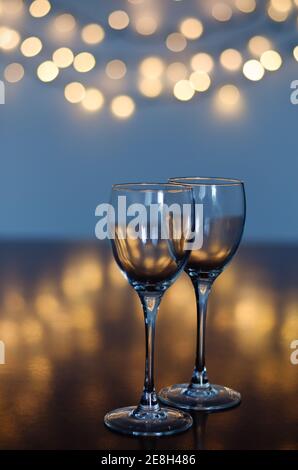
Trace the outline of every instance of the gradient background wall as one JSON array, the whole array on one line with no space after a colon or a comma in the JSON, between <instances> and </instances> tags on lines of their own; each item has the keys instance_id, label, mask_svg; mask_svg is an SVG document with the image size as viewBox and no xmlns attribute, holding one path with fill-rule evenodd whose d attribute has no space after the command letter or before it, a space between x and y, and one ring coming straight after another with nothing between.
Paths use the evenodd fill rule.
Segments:
<instances>
[{"instance_id":1,"label":"gradient background wall","mask_svg":"<svg viewBox=\"0 0 298 470\"><path fill-rule=\"evenodd\" d=\"M285 25L266 26L256 17L252 22L252 27L240 29L236 35L224 35L224 29L209 42L202 39L202 47L216 55L225 47L237 47L242 50L252 34L267 33L285 54L283 68L276 73L267 75L260 83L253 83L240 76L232 81L240 85L243 102L242 110L235 117L228 117L215 112L211 92L188 103L181 103L167 95L153 102L136 98L137 106L135 114L127 121L114 120L107 109L96 115L90 115L67 103L63 98L64 78L59 78L54 85L45 85L39 82L34 74L34 60L24 63L26 74L24 79L16 85L7 85L6 106L0 106L0 147L1 151L0 194L0 238L94 238L95 217L94 213L96 205L107 200L111 185L118 182L149 180L156 181L163 180L170 176L190 175L240 177L246 182L248 209L246 239L250 241L298 241L297 199L298 149L298 107L290 103L290 83L298 77L298 65L288 51L293 38L287 40L288 31ZM165 54L164 39L150 49L145 42L136 45L118 37L107 46L98 46L98 62L105 63L108 58L122 58L133 67L138 57L154 53ZM107 11L117 8L122 2L113 1L103 6L92 0L83 3L69 0L55 3L82 16L82 21L90 19L101 21ZM169 28L177 17L190 12L184 1L174 6ZM12 60L7 55L1 54L1 70ZM29 34L36 34L28 18L25 29ZM50 37L47 50L53 51L57 45ZM218 84L232 78L222 77L219 71ZM126 86L132 90L133 84L128 76Z\"/></svg>"}]
</instances>

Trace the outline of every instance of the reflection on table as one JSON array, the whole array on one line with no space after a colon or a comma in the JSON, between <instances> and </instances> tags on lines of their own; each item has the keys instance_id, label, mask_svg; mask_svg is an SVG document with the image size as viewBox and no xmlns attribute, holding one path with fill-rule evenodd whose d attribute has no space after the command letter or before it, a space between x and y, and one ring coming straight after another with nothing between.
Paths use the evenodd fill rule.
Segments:
<instances>
[{"instance_id":1,"label":"reflection on table","mask_svg":"<svg viewBox=\"0 0 298 470\"><path fill-rule=\"evenodd\" d=\"M101 243L27 243L0 243L0 338L5 344L6 364L0 366L0 449L23 448L34 449L59 448L63 449L76 448L122 449L152 448L209 449L262 448L298 449L297 408L298 367L290 363L290 343L298 337L298 299L296 267L298 259L298 246L246 246L216 282L210 301L208 323L207 354L209 373L214 382L231 386L242 393L243 403L236 410L210 415L194 415L195 427L181 436L158 439L135 439L119 436L105 429L102 420L105 412L115 407L137 403L143 383L144 339L142 314L137 297L115 265L108 245ZM158 387L190 379L194 357L196 326L194 294L187 276L183 275L166 294L160 310L157 327L156 381Z\"/></svg>"}]
</instances>

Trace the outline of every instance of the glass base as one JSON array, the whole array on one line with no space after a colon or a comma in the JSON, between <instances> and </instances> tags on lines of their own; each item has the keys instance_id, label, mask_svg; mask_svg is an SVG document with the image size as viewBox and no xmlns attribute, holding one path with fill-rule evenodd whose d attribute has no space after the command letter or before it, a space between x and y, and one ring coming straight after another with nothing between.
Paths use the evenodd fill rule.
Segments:
<instances>
[{"instance_id":1,"label":"glass base","mask_svg":"<svg viewBox=\"0 0 298 470\"><path fill-rule=\"evenodd\" d=\"M159 398L164 404L188 410L201 411L217 411L231 408L237 406L241 401L241 397L240 393L226 387L218 385L200 386L190 388L188 384L176 384L162 389L159 394Z\"/></svg>"},{"instance_id":2,"label":"glass base","mask_svg":"<svg viewBox=\"0 0 298 470\"><path fill-rule=\"evenodd\" d=\"M107 413L104 418L104 422L107 427L117 432L134 436L154 436L171 435L185 431L191 427L193 422L192 418L189 414L179 410L162 407L156 411L140 411L138 407L130 406L131 407L120 408Z\"/></svg>"}]
</instances>

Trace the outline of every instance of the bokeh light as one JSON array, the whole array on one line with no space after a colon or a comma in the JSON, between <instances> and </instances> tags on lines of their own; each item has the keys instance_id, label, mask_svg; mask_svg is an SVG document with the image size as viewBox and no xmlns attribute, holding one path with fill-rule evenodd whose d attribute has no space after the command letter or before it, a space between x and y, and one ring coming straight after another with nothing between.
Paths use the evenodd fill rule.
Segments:
<instances>
[{"instance_id":1,"label":"bokeh light","mask_svg":"<svg viewBox=\"0 0 298 470\"><path fill-rule=\"evenodd\" d=\"M116 59L108 62L106 66L105 71L108 77L112 79L117 80L122 79L126 74L127 70L126 65L123 61Z\"/></svg>"},{"instance_id":2,"label":"bokeh light","mask_svg":"<svg viewBox=\"0 0 298 470\"><path fill-rule=\"evenodd\" d=\"M90 71L91 70L95 67L96 63L95 57L91 53L87 52L82 52L75 56L73 64L75 70L81 73L85 73Z\"/></svg>"},{"instance_id":3,"label":"bokeh light","mask_svg":"<svg viewBox=\"0 0 298 470\"><path fill-rule=\"evenodd\" d=\"M173 92L175 97L179 100L182 101L189 101L194 95L195 91L189 80L180 80L175 84Z\"/></svg>"},{"instance_id":4,"label":"bokeh light","mask_svg":"<svg viewBox=\"0 0 298 470\"><path fill-rule=\"evenodd\" d=\"M292 8L292 1L290 0L270 0L270 2L272 6L276 11L281 12L290 12Z\"/></svg>"},{"instance_id":5,"label":"bokeh light","mask_svg":"<svg viewBox=\"0 0 298 470\"><path fill-rule=\"evenodd\" d=\"M84 86L79 82L72 82L68 84L67 84L65 88L64 93L66 100L73 104L81 102L84 99L86 91Z\"/></svg>"},{"instance_id":6,"label":"bokeh light","mask_svg":"<svg viewBox=\"0 0 298 470\"><path fill-rule=\"evenodd\" d=\"M11 83L15 83L20 81L24 76L24 68L21 64L17 63L11 63L5 68L4 73L4 77L7 82Z\"/></svg>"},{"instance_id":7,"label":"bokeh light","mask_svg":"<svg viewBox=\"0 0 298 470\"><path fill-rule=\"evenodd\" d=\"M203 53L198 53L193 56L191 60L191 66L194 71L203 71L209 73L211 72L214 66L214 62L212 57L209 54L201 52Z\"/></svg>"},{"instance_id":8,"label":"bokeh light","mask_svg":"<svg viewBox=\"0 0 298 470\"><path fill-rule=\"evenodd\" d=\"M269 71L275 71L279 69L282 65L282 59L280 55L277 51L272 50L268 50L263 53L260 59L260 61L264 68Z\"/></svg>"},{"instance_id":9,"label":"bokeh light","mask_svg":"<svg viewBox=\"0 0 298 470\"><path fill-rule=\"evenodd\" d=\"M224 22L228 21L231 19L233 12L231 7L228 3L221 1L223 2L218 2L213 5L212 8L212 15L217 21Z\"/></svg>"},{"instance_id":10,"label":"bokeh light","mask_svg":"<svg viewBox=\"0 0 298 470\"><path fill-rule=\"evenodd\" d=\"M85 26L82 30L81 35L82 39L86 44L93 45L98 44L102 42L105 36L105 33L103 27L98 24L93 23L95 24L89 24Z\"/></svg>"},{"instance_id":11,"label":"bokeh light","mask_svg":"<svg viewBox=\"0 0 298 470\"><path fill-rule=\"evenodd\" d=\"M125 11L121 10L116 10L110 14L108 18L108 22L111 28L117 30L122 30L126 28L129 24L129 17L127 13Z\"/></svg>"},{"instance_id":12,"label":"bokeh light","mask_svg":"<svg viewBox=\"0 0 298 470\"><path fill-rule=\"evenodd\" d=\"M204 92L208 90L211 84L211 80L209 75L205 72L201 71L196 71L191 74L189 80L192 86L195 90L200 92Z\"/></svg>"},{"instance_id":13,"label":"bokeh light","mask_svg":"<svg viewBox=\"0 0 298 470\"><path fill-rule=\"evenodd\" d=\"M149 79L157 79L163 74L165 66L161 58L156 56L151 56L153 57L148 57L143 60L140 64L140 65L139 69L141 74L145 77Z\"/></svg>"},{"instance_id":14,"label":"bokeh light","mask_svg":"<svg viewBox=\"0 0 298 470\"><path fill-rule=\"evenodd\" d=\"M167 48L173 52L179 52L183 51L186 47L187 46L187 42L183 34L176 32L175 32L168 35L166 40L166 44Z\"/></svg>"},{"instance_id":15,"label":"bokeh light","mask_svg":"<svg viewBox=\"0 0 298 470\"><path fill-rule=\"evenodd\" d=\"M86 89L85 94L82 100L82 105L84 109L90 112L94 112L98 111L103 107L104 101L104 97L101 91L95 88L88 88L90 89Z\"/></svg>"},{"instance_id":16,"label":"bokeh light","mask_svg":"<svg viewBox=\"0 0 298 470\"><path fill-rule=\"evenodd\" d=\"M141 94L149 98L154 98L158 97L161 93L163 88L161 80L157 78L155 79L142 78L139 82L139 90Z\"/></svg>"},{"instance_id":17,"label":"bokeh light","mask_svg":"<svg viewBox=\"0 0 298 470\"><path fill-rule=\"evenodd\" d=\"M268 7L267 11L268 15L273 21L277 22L281 22L286 21L290 13L292 6L291 0L271 0L268 5Z\"/></svg>"},{"instance_id":18,"label":"bokeh light","mask_svg":"<svg viewBox=\"0 0 298 470\"><path fill-rule=\"evenodd\" d=\"M254 59L250 60L249 60L244 64L243 69L243 73L246 78L252 81L258 81L262 79L264 75L264 68L262 64L258 61Z\"/></svg>"},{"instance_id":19,"label":"bokeh light","mask_svg":"<svg viewBox=\"0 0 298 470\"><path fill-rule=\"evenodd\" d=\"M39 66L37 70L37 74L39 79L44 82L50 82L54 80L58 75L59 74L59 70L56 64L51 61L46 61L39 65Z\"/></svg>"},{"instance_id":20,"label":"bokeh light","mask_svg":"<svg viewBox=\"0 0 298 470\"><path fill-rule=\"evenodd\" d=\"M296 46L293 50L293 55L296 61L298 62L298 46Z\"/></svg>"},{"instance_id":21,"label":"bokeh light","mask_svg":"<svg viewBox=\"0 0 298 470\"><path fill-rule=\"evenodd\" d=\"M35 18L39 18L43 17L47 15L51 9L51 5L49 1L47 0L34 0L30 5L29 10L30 14Z\"/></svg>"},{"instance_id":22,"label":"bokeh light","mask_svg":"<svg viewBox=\"0 0 298 470\"><path fill-rule=\"evenodd\" d=\"M248 48L251 54L255 56L259 57L267 50L271 49L272 47L271 41L267 38L263 36L258 35L251 38L248 43Z\"/></svg>"},{"instance_id":23,"label":"bokeh light","mask_svg":"<svg viewBox=\"0 0 298 470\"><path fill-rule=\"evenodd\" d=\"M136 84L138 92L147 98L157 98L162 94L164 86L171 87L176 98L182 101L189 101L196 92L204 92L210 89L212 72L216 61L208 52L201 52L201 48L197 48L197 52L190 59L190 63L186 64L180 59L166 65L162 57L152 56L141 59L138 69L139 73ZM276 71L282 66L283 60L267 37L256 35L249 40L247 46L251 57L244 63L242 52L231 47L221 51L218 62L226 71L233 72L241 71L246 78L252 81L258 81L262 79L266 71ZM81 73L90 72L96 65L95 55L87 51L81 52L74 56L73 50L65 46L60 38L61 47L54 50L51 59L41 63L37 69L37 75L41 81L50 82L58 76L59 70L73 65L74 70ZM132 17L123 8L108 13L108 25L114 30L124 30L132 21L133 27L138 34L145 36L153 35L160 25L161 11L146 8L142 0L127 0L132 4L141 6L134 9ZM204 23L194 14L178 20L177 30L167 35L165 42L167 49L175 53L183 53L189 42L189 50L194 45L190 43L200 38L204 31ZM43 50L41 38L34 36L25 38L22 42L20 33L8 26L0 26L0 48L8 51L15 48L20 44L20 51L24 57L35 57ZM64 92L66 100L72 103L82 102L82 106L88 111L100 110L105 100L102 92L95 88L86 88L80 82L72 82L65 86ZM213 0L208 7L213 18L220 22L228 22L236 11L246 14L256 11L257 0ZM298 0L268 0L265 6L265 10L273 21L284 21L292 11L294 3L298 7ZM84 43L91 46L99 44L105 39L105 30L99 23L84 24L78 33ZM110 107L113 114L121 118L129 117L135 110L135 102L129 95L116 96L111 102ZM75 17L69 13L55 14L49 24L55 28L56 38L60 37L58 33L65 34L73 32L77 24ZM113 80L121 80L127 75L127 66L123 60L115 59L106 62L104 70L107 77ZM42 18L52 10L52 0L29 0L28 10L33 17ZM0 0L1 14L17 15L23 8L23 0ZM218 103L220 94L229 96L226 85L216 93ZM294 58L298 61L298 46L292 50Z\"/></svg>"},{"instance_id":24,"label":"bokeh light","mask_svg":"<svg viewBox=\"0 0 298 470\"><path fill-rule=\"evenodd\" d=\"M235 5L238 10L244 13L249 13L253 12L256 8L256 0L235 0Z\"/></svg>"},{"instance_id":25,"label":"bokeh light","mask_svg":"<svg viewBox=\"0 0 298 470\"><path fill-rule=\"evenodd\" d=\"M147 16L141 16L135 19L135 28L138 33L142 35L147 36L151 35L155 33L158 27L158 23L156 18L153 16L145 15Z\"/></svg>"},{"instance_id":26,"label":"bokeh light","mask_svg":"<svg viewBox=\"0 0 298 470\"><path fill-rule=\"evenodd\" d=\"M52 58L54 63L60 68L66 68L72 65L74 59L74 55L70 48L65 47L61 47L54 52Z\"/></svg>"},{"instance_id":27,"label":"bokeh light","mask_svg":"<svg viewBox=\"0 0 298 470\"><path fill-rule=\"evenodd\" d=\"M228 113L233 113L239 109L240 105L240 101L241 97L239 89L234 85L230 84L226 84L220 88L217 92L215 96L215 101L216 107L220 112L230 114Z\"/></svg>"},{"instance_id":28,"label":"bokeh light","mask_svg":"<svg viewBox=\"0 0 298 470\"><path fill-rule=\"evenodd\" d=\"M37 37L32 36L28 38L23 41L20 48L22 53L25 57L33 57L37 55L42 49L42 44L41 40Z\"/></svg>"},{"instance_id":29,"label":"bokeh light","mask_svg":"<svg viewBox=\"0 0 298 470\"><path fill-rule=\"evenodd\" d=\"M203 31L203 26L201 21L196 18L186 18L181 22L180 27L180 31L186 38L190 40L194 40L198 38L202 35Z\"/></svg>"},{"instance_id":30,"label":"bokeh light","mask_svg":"<svg viewBox=\"0 0 298 470\"><path fill-rule=\"evenodd\" d=\"M61 34L67 34L72 33L76 26L76 21L73 15L66 13L64 14L58 15L54 20L54 28Z\"/></svg>"},{"instance_id":31,"label":"bokeh light","mask_svg":"<svg viewBox=\"0 0 298 470\"><path fill-rule=\"evenodd\" d=\"M121 95L114 97L111 103L111 111L113 115L120 119L126 119L130 117L131 117L135 110L135 104L133 100L130 96L126 95Z\"/></svg>"},{"instance_id":32,"label":"bokeh light","mask_svg":"<svg viewBox=\"0 0 298 470\"><path fill-rule=\"evenodd\" d=\"M241 54L238 50L230 48L223 51L220 56L220 62L222 66L226 69L230 71L236 71L240 69L242 64L242 58Z\"/></svg>"},{"instance_id":33,"label":"bokeh light","mask_svg":"<svg viewBox=\"0 0 298 470\"><path fill-rule=\"evenodd\" d=\"M166 70L166 75L169 82L175 83L186 78L188 74L188 72L187 68L184 63L180 62L176 62L169 64Z\"/></svg>"},{"instance_id":34,"label":"bokeh light","mask_svg":"<svg viewBox=\"0 0 298 470\"><path fill-rule=\"evenodd\" d=\"M11 50L17 47L20 42L21 38L19 32L14 29L5 26L1 26L0 29L0 49L7 51Z\"/></svg>"},{"instance_id":35,"label":"bokeh light","mask_svg":"<svg viewBox=\"0 0 298 470\"><path fill-rule=\"evenodd\" d=\"M5 15L14 16L19 14L22 13L24 5L23 0L3 0L0 4L0 13L2 13Z\"/></svg>"}]
</instances>

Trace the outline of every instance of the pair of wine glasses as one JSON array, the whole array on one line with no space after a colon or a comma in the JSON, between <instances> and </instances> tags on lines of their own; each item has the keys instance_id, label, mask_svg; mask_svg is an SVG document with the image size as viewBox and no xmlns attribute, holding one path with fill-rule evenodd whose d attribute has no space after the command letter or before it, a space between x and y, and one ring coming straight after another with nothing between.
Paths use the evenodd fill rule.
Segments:
<instances>
[{"instance_id":1,"label":"pair of wine glasses","mask_svg":"<svg viewBox=\"0 0 298 470\"><path fill-rule=\"evenodd\" d=\"M164 209L174 204L176 208L190 206L195 209L183 214L185 226L192 227L192 235L200 232L201 242L199 248L190 249L188 241L183 233L177 239L177 231L170 227L167 238L162 237L163 229L162 225L166 219L174 225L174 217L155 217L155 225L154 236L148 235L148 220L143 224L139 219L137 227L141 237L132 236L129 229L123 237L123 222L116 218L115 223L115 234L112 244L113 253L118 266L140 298L144 312L146 345L145 378L143 392L138 406L131 406L114 410L106 414L104 421L109 428L120 433L138 436L153 436L170 435L185 431L192 425L192 416L185 410L210 412L231 408L240 403L241 397L239 393L224 386L211 384L208 379L205 363L205 340L206 318L208 297L213 283L236 252L242 237L245 222L246 206L244 184L240 180L221 178L184 177L168 179L168 183L118 184L113 186L111 204L116 207L120 196L125 196L127 201L135 207L143 206L148 208L157 203L159 215L163 215ZM183 270L187 273L193 285L196 297L197 309L197 344L195 365L190 383L178 384L163 388L157 395L154 385L154 341L156 317L163 294L174 282ZM195 216L197 207L202 207L202 214L199 218Z\"/></svg>"}]
</instances>

